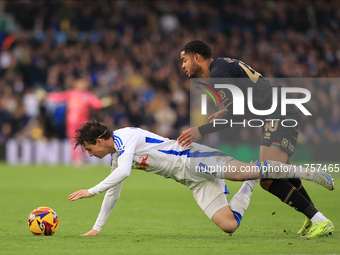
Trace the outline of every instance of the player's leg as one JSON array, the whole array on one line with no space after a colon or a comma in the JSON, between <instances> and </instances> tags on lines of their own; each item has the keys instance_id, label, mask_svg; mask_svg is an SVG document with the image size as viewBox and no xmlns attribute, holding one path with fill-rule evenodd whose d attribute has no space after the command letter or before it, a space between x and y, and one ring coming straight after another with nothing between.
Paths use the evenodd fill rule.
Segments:
<instances>
[{"instance_id":1,"label":"player's leg","mask_svg":"<svg viewBox=\"0 0 340 255\"><path fill-rule=\"evenodd\" d=\"M280 149L281 148L273 145L270 146L260 146L260 156L259 160L262 161L270 160L277 161L279 162L288 164L289 162L289 157L288 153L285 152ZM274 180L272 179L261 179L260 182L261 187L266 190L269 191L269 188Z\"/></svg>"},{"instance_id":2,"label":"player's leg","mask_svg":"<svg viewBox=\"0 0 340 255\"><path fill-rule=\"evenodd\" d=\"M334 190L334 182L332 178L329 174L322 172L315 171L315 169L310 169L292 165L285 164L278 161L267 160L254 164L249 164L242 162L236 160L229 157L225 157L226 166L220 167L216 167L212 169L219 169L211 172L211 173L217 175L215 176L221 179L226 179L234 181L242 181L251 180L257 178L264 178L271 184L273 183L273 179L298 178L302 178L316 183L325 187L330 190ZM215 162L221 162L223 157L218 158Z\"/></svg>"},{"instance_id":3,"label":"player's leg","mask_svg":"<svg viewBox=\"0 0 340 255\"><path fill-rule=\"evenodd\" d=\"M232 233L236 231L239 226L234 214L231 210L229 206L224 206L226 207L222 207L221 209L214 213L211 219L221 230L227 233Z\"/></svg>"},{"instance_id":4,"label":"player's leg","mask_svg":"<svg viewBox=\"0 0 340 255\"><path fill-rule=\"evenodd\" d=\"M291 183L286 180L281 180L261 179L260 184L262 188L268 191L279 198L286 203L292 207L297 209L302 212L311 204ZM260 161L271 160L279 161L288 163L290 158L288 154L280 149L281 148L276 146L272 145L268 147L266 146L260 146ZM317 211L315 208L311 207L307 210L307 214L313 216Z\"/></svg>"},{"instance_id":5,"label":"player's leg","mask_svg":"<svg viewBox=\"0 0 340 255\"><path fill-rule=\"evenodd\" d=\"M315 222L315 227L321 229L322 226L319 223L324 224L329 221L325 216L318 211L311 201L307 200L306 197L301 194L294 185L291 184L288 180L280 179L271 180L265 179L261 179L260 186L280 199L283 202L294 208L298 211L303 213L307 218L311 220L313 225ZM269 160L281 160L288 163L289 161L289 155L278 147L273 145L269 146L260 146L260 161ZM305 233L299 233L302 234L307 234L312 228L304 230ZM334 227L328 226L333 232ZM317 237L314 235L309 235L309 237ZM315 234L321 231L317 230ZM286 157L284 156L286 153Z\"/></svg>"},{"instance_id":6,"label":"player's leg","mask_svg":"<svg viewBox=\"0 0 340 255\"><path fill-rule=\"evenodd\" d=\"M214 178L210 178L207 174L206 177L196 177L192 180L199 181L199 183L193 182L193 184L187 184L188 188L192 190L195 199L197 203L208 217L223 231L229 233L233 233L237 229L238 225L233 213L230 209L226 197L229 193L223 180Z\"/></svg>"},{"instance_id":7,"label":"player's leg","mask_svg":"<svg viewBox=\"0 0 340 255\"><path fill-rule=\"evenodd\" d=\"M280 149L281 150L276 149L280 147L278 147L271 145L274 146L268 150L270 151L266 151L266 146L261 146L259 149L263 151L259 153L261 157L260 160L263 161L269 159L281 162L285 162L286 164L290 164L290 161L291 157L285 152L284 152ZM296 187L296 188L309 202L313 204L312 201L307 192L304 188L300 179L298 178L289 178L288 180L292 185ZM262 179L261 182L261 187L262 187L266 190L268 190L270 185L273 181L274 180L266 179Z\"/></svg>"},{"instance_id":8,"label":"player's leg","mask_svg":"<svg viewBox=\"0 0 340 255\"><path fill-rule=\"evenodd\" d=\"M217 177L221 179L225 178L235 180L240 180L258 178L261 176L261 171L251 171L251 175L252 174L256 176L251 176L245 177L244 174L250 174L240 171L242 166L256 166L260 169L259 163L253 165L240 162L230 157L226 156L215 156L213 157L192 157L190 168L195 174L200 175L203 171L202 175L212 175ZM218 155L223 153L217 150L210 148L206 146L202 146L194 145L194 148L192 150L192 155L200 154L203 152L214 152ZM290 188L293 187L288 181L284 180L278 180L282 182L269 186L275 186L279 188L279 193L282 193L280 188L287 188L287 182L290 186ZM293 200L300 194L294 190L287 189L290 193L288 199ZM261 162L269 165L272 164L275 166L284 164L276 161L269 161L267 162ZM231 171L230 173L228 166L234 164L240 166L235 168L238 171ZM274 172L272 178L284 178L279 176ZM223 167L227 167L225 170L221 171L222 170L217 171L217 169L223 169ZM301 194L300 195L304 200L305 198ZM230 176L226 176L226 174L231 174ZM293 177L293 175L289 175L289 177ZM271 177L269 174L267 177ZM293 197L292 193L295 193ZM200 204L201 208L206 208L202 207ZM310 171L307 173L310 174ZM290 205L293 203L289 203ZM280 194L276 195L279 196Z\"/></svg>"},{"instance_id":9,"label":"player's leg","mask_svg":"<svg viewBox=\"0 0 340 255\"><path fill-rule=\"evenodd\" d=\"M302 168L281 163L279 161L287 162L288 154L282 151L278 147L274 146L269 147L261 146L261 155L266 155L267 158L271 158L278 161L267 160L269 161L262 162L255 164L250 164L238 161L218 150L205 146L193 143L190 153L190 170L196 173L210 174L222 179L226 179L236 181L242 181L265 177L266 178L280 179L285 178L301 178L313 181L329 189L333 189L333 182L327 182L332 178L326 174L322 175L317 173L312 169ZM274 155L267 155L269 153L262 153L266 149ZM272 180L269 180L269 186Z\"/></svg>"},{"instance_id":10,"label":"player's leg","mask_svg":"<svg viewBox=\"0 0 340 255\"><path fill-rule=\"evenodd\" d=\"M269 122L264 125L262 139L261 138L260 157L260 161L269 160L274 160L289 164L290 162L290 157L294 152L298 134L298 126L292 127L283 127L276 121L273 123ZM282 200L282 201L295 208L299 211L304 213L308 219L313 219L313 221L318 222L324 221L327 219L315 208L308 195L304 194L303 190L299 191L295 185L300 185L296 181L278 180L261 180L261 186L268 191ZM294 116L289 116L289 118L298 119L298 113ZM308 226L308 224L304 224L303 228ZM332 185L334 185L331 179L329 179Z\"/></svg>"},{"instance_id":11,"label":"player's leg","mask_svg":"<svg viewBox=\"0 0 340 255\"><path fill-rule=\"evenodd\" d=\"M235 232L240 225L244 214L247 209L249 205L252 194L253 188L257 184L258 180L254 180L250 181L245 181L239 190L232 198L228 206L222 208L214 213L211 219L220 229L227 233L231 233ZM205 212L213 211L213 207L214 208L218 207L215 206L222 203L218 201L224 198L219 195L208 207Z\"/></svg>"},{"instance_id":12,"label":"player's leg","mask_svg":"<svg viewBox=\"0 0 340 255\"><path fill-rule=\"evenodd\" d=\"M195 199L198 204L209 218L222 230L227 233L232 233L236 231L241 222L244 213L248 207L250 200L252 190L256 182L251 187L247 184L244 183L238 192L233 197L229 205L226 197L229 193L229 192L224 181L220 179L214 178L202 178L203 181L193 185L188 186L193 192Z\"/></svg>"},{"instance_id":13,"label":"player's leg","mask_svg":"<svg viewBox=\"0 0 340 255\"><path fill-rule=\"evenodd\" d=\"M207 208L204 212L208 215L208 217L212 214L211 220L223 231L227 233L234 233L237 229L239 225L239 224L235 218L234 214L231 210L227 201L225 206L216 211L216 208L220 207L219 204L224 203L223 200L226 199L224 194L220 194Z\"/></svg>"},{"instance_id":14,"label":"player's leg","mask_svg":"<svg viewBox=\"0 0 340 255\"><path fill-rule=\"evenodd\" d=\"M73 166L77 168L80 168L83 162L83 153L81 149L79 148L74 149L73 147L71 148L72 162ZM66 126L66 130L67 136L70 142L72 142L74 138L75 132L79 126L77 122L68 122Z\"/></svg>"},{"instance_id":15,"label":"player's leg","mask_svg":"<svg viewBox=\"0 0 340 255\"><path fill-rule=\"evenodd\" d=\"M302 181L298 178L289 178L288 181L289 182L294 186L295 186L300 193L311 203L313 204L313 203L307 192L302 184Z\"/></svg>"},{"instance_id":16,"label":"player's leg","mask_svg":"<svg viewBox=\"0 0 340 255\"><path fill-rule=\"evenodd\" d=\"M262 134L260 146L260 153L259 160L262 161L270 160L277 161L283 163L289 164L290 157L294 152L296 142L298 135L298 126L290 128L285 128L280 125L279 121L270 122L266 122L262 129ZM269 191L269 188L274 181L267 178L265 179L261 179L260 184L263 189ZM295 116L288 116L293 119L298 119L298 112L296 112Z\"/></svg>"},{"instance_id":17,"label":"player's leg","mask_svg":"<svg viewBox=\"0 0 340 255\"><path fill-rule=\"evenodd\" d=\"M334 225L329 221L319 223L315 223L313 228L313 222L307 216L304 221L303 225L299 231L296 233L304 236L304 237L319 236L331 234L332 236L334 229ZM300 179L296 178L291 178L287 180L291 183L291 184L295 186L300 193L314 206L314 205L306 190L304 188ZM315 219L320 214L320 213L321 212L317 213ZM287 163L290 163L290 159L289 157L289 162Z\"/></svg>"},{"instance_id":18,"label":"player's leg","mask_svg":"<svg viewBox=\"0 0 340 255\"><path fill-rule=\"evenodd\" d=\"M288 180L292 185L296 187L299 192L311 203L313 204L313 203L310 197L302 184L302 181L298 178L289 178ZM289 157L287 163L288 164L290 164L291 157Z\"/></svg>"},{"instance_id":19,"label":"player's leg","mask_svg":"<svg viewBox=\"0 0 340 255\"><path fill-rule=\"evenodd\" d=\"M301 180L297 178L291 178L287 180L289 182L294 186L295 186L298 191L312 204L314 205L312 201L304 187ZM306 217L304 221L303 225L299 231L296 233L302 235L307 233L312 225L312 223L310 219ZM290 160L291 158L290 156L287 163L290 164Z\"/></svg>"},{"instance_id":20,"label":"player's leg","mask_svg":"<svg viewBox=\"0 0 340 255\"><path fill-rule=\"evenodd\" d=\"M249 180L258 179L260 178L260 174L259 169L256 165L257 164L251 164L239 161L235 159L231 159L233 160L227 160L227 163L225 169L223 173L219 173L218 172L217 177L221 179L226 179L232 181L245 181Z\"/></svg>"}]
</instances>

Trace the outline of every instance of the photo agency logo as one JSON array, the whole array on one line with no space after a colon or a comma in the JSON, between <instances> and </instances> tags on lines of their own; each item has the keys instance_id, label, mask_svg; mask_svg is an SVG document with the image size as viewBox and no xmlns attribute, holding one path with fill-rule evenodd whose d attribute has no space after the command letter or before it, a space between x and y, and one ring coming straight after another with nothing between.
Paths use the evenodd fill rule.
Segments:
<instances>
[{"instance_id":1,"label":"photo agency logo","mask_svg":"<svg viewBox=\"0 0 340 255\"><path fill-rule=\"evenodd\" d=\"M209 89L209 90L205 89L206 88L197 87L197 88L202 90L207 93L207 94L201 94L201 114L203 115L207 115L207 95L208 94L212 99L216 107L217 105L216 101L213 95L208 91L211 90L214 94L215 94L219 101L221 106L223 107L223 103L222 102L221 97L220 97L215 89L209 85L201 82L196 82L199 84L204 86Z\"/></svg>"},{"instance_id":2,"label":"photo agency logo","mask_svg":"<svg viewBox=\"0 0 340 255\"><path fill-rule=\"evenodd\" d=\"M295 105L304 115L311 116L312 114L307 110L303 104L308 102L311 98L311 94L310 91L304 88L294 87L281 87L280 90L281 95L280 96L281 100L278 103L278 87L272 87L272 106L268 109L255 109L253 101L254 103L253 87L247 87L247 105L249 112L255 116L259 116L259 118L249 119L245 119L241 122L237 122L232 119L213 119L213 126L230 123L230 126L242 124L245 128L246 124L250 127L262 127L267 122L271 122L273 127L275 122L280 122L283 127L294 127L298 125L297 120L290 118L281 118L287 115L287 104ZM211 97L216 107L217 105L214 94L222 107L227 108L231 103L233 104L232 111L232 115L245 115L245 97L242 90L235 85L227 84L215 84L213 86L200 82L195 82L203 86L206 88L199 87L195 87L207 93L205 94L201 94L201 115L207 115L207 109L208 105L207 94ZM280 102L281 115L280 119L267 117L276 111ZM287 98L287 93L300 93L306 96L302 98ZM227 99L226 94L231 95L231 97Z\"/></svg>"}]
</instances>

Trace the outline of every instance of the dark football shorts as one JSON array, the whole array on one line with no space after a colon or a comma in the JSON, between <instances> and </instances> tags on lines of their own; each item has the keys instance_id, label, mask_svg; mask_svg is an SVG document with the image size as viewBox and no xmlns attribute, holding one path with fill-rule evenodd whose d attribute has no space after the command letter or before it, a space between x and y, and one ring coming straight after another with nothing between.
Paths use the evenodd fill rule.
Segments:
<instances>
[{"instance_id":1,"label":"dark football shorts","mask_svg":"<svg viewBox=\"0 0 340 255\"><path fill-rule=\"evenodd\" d=\"M281 150L287 153L291 156L294 154L296 144L298 136L298 124L294 127L285 127L281 124L281 120L279 121L270 121L266 122L262 128L262 135L260 145L269 146L273 145L281 148ZM297 122L287 120L282 123L286 126L294 126Z\"/></svg>"}]
</instances>

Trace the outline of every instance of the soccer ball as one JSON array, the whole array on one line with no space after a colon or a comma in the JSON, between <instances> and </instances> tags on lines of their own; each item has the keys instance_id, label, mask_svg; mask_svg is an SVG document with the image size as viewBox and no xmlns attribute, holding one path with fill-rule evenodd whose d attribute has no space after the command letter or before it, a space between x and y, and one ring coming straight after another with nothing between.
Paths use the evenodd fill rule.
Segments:
<instances>
[{"instance_id":1,"label":"soccer ball","mask_svg":"<svg viewBox=\"0 0 340 255\"><path fill-rule=\"evenodd\" d=\"M30 214L28 218L28 226L31 232L35 235L43 235L47 236L52 235L56 232L57 229L59 224L59 220L57 215L55 211L49 207L43 206L44 207L39 207L33 210Z\"/></svg>"}]
</instances>

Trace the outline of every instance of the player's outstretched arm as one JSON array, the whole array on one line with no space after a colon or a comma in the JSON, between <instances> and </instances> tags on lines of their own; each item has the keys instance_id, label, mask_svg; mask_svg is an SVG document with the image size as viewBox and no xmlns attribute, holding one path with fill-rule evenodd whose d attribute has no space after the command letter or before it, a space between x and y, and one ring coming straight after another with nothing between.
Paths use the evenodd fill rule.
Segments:
<instances>
[{"instance_id":1,"label":"player's outstretched arm","mask_svg":"<svg viewBox=\"0 0 340 255\"><path fill-rule=\"evenodd\" d=\"M182 135L179 136L177 140L179 142L177 143L182 143L182 147L183 145L184 147L189 145L193 142L194 142L198 140L202 137L198 129L198 127L192 127L182 132Z\"/></svg>"},{"instance_id":2,"label":"player's outstretched arm","mask_svg":"<svg viewBox=\"0 0 340 255\"><path fill-rule=\"evenodd\" d=\"M219 119L225 115L228 111L228 109L223 109L213 114L208 117L209 121L209 123L211 123L214 121L212 120Z\"/></svg>"},{"instance_id":3,"label":"player's outstretched arm","mask_svg":"<svg viewBox=\"0 0 340 255\"><path fill-rule=\"evenodd\" d=\"M71 201L74 201L79 199L92 197L94 195L92 195L87 191L89 190L80 190L75 192L71 194L70 194L68 199Z\"/></svg>"},{"instance_id":4,"label":"player's outstretched arm","mask_svg":"<svg viewBox=\"0 0 340 255\"><path fill-rule=\"evenodd\" d=\"M94 229L92 229L86 233L85 233L80 236L97 236L100 232Z\"/></svg>"},{"instance_id":5,"label":"player's outstretched arm","mask_svg":"<svg viewBox=\"0 0 340 255\"><path fill-rule=\"evenodd\" d=\"M93 230L100 232L105 223L115 207L120 196L121 191L123 183L124 182L119 183L119 184L112 188L107 191L104 197L100 212L95 223L93 227Z\"/></svg>"}]
</instances>

